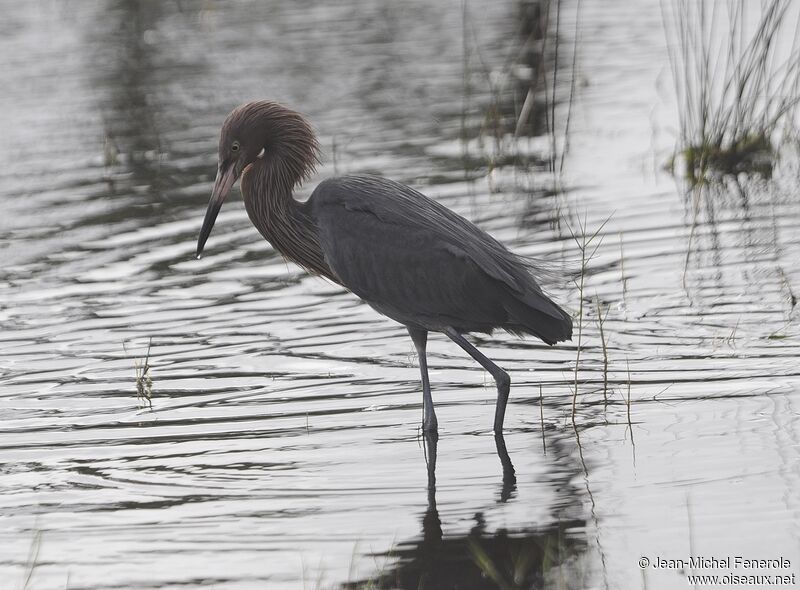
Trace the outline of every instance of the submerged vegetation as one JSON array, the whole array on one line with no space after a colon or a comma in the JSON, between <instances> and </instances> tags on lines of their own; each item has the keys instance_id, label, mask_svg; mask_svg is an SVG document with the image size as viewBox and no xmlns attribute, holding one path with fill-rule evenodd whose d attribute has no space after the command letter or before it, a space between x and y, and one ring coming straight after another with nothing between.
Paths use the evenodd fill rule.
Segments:
<instances>
[{"instance_id":1,"label":"submerged vegetation","mask_svg":"<svg viewBox=\"0 0 800 590\"><path fill-rule=\"evenodd\" d=\"M739 0L675 0L670 10L662 0L662 12L679 111L680 125L678 144L668 167L683 175L692 186L727 174L752 173L770 178L781 145L790 136L800 100L800 51L796 34L798 17L791 12L792 0L766 0L756 3Z\"/></svg>"}]
</instances>

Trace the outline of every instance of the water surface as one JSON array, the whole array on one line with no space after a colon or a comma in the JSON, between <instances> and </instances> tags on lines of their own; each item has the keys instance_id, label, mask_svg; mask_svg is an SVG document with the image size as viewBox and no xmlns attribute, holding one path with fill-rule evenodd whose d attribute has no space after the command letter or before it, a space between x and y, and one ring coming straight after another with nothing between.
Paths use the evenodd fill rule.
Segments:
<instances>
[{"instance_id":1,"label":"water surface","mask_svg":"<svg viewBox=\"0 0 800 590\"><path fill-rule=\"evenodd\" d=\"M530 66L556 71L557 129L565 129L576 5L563 2L559 54L538 64L514 3L407 2L281 3L15 3L0 28L0 122L2 126L0 314L0 577L9 588L32 588L313 588L371 581L386 587L465 576L465 587L493 587L477 566L488 559L508 580L516 567L528 588L677 588L686 584L683 571L639 570L639 557L675 559L697 554L779 558L800 562L799 353L792 295L800 292L800 210L791 158L773 181L723 185L688 196L661 168L672 150L677 122L657 1L634 7L624 2L581 2L576 93L570 116L569 147L555 192L541 91L534 114L516 141L504 132L526 97ZM308 114L319 132L325 155L319 174L299 193L303 199L320 179L339 172L375 172L413 185L482 226L516 251L575 268L581 253L568 228L599 229L602 242L587 268L576 424L571 419L577 341L553 348L501 334L475 339L483 352L509 371L513 383L504 439L517 479L505 475L491 432L494 390L490 377L443 337L431 337L429 359L441 434L434 481L419 432L421 401L414 349L403 328L381 317L353 296L284 262L251 226L237 197L225 204L202 260L194 260L195 241L215 171L217 132L226 112L246 99L278 99ZM135 367L151 343L152 410L136 398ZM578 315L580 293L567 279L547 282L549 293ZM597 302L606 315L607 369L597 324Z\"/></svg>"}]
</instances>

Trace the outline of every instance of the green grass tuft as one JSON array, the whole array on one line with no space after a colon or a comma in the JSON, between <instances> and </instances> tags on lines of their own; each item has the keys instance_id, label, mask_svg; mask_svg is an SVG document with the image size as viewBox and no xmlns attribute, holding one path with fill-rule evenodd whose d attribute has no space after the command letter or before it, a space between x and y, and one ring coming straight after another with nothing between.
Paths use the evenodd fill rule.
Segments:
<instances>
[{"instance_id":1,"label":"green grass tuft","mask_svg":"<svg viewBox=\"0 0 800 590\"><path fill-rule=\"evenodd\" d=\"M684 176L691 185L701 184L723 176L744 173L770 178L781 145L793 132L800 96L800 50L796 33L800 13L792 0L765 0L758 2L743 0L673 0L668 7L667 0L662 0L662 12L676 94L679 102L680 135L673 159L667 167Z\"/></svg>"}]
</instances>

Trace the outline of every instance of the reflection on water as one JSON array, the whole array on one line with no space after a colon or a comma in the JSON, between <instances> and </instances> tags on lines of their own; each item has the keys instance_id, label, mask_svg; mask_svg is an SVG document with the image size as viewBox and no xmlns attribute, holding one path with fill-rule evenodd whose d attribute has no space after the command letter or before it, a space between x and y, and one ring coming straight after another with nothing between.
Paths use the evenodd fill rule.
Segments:
<instances>
[{"instance_id":1,"label":"reflection on water","mask_svg":"<svg viewBox=\"0 0 800 590\"><path fill-rule=\"evenodd\" d=\"M791 247L792 234L791 219L781 219L780 210L794 206L796 201L791 189L765 180L729 177L718 183L702 185L686 191L686 216L690 229L686 258L687 293L693 304L702 308L719 304L721 296L740 299L744 296L759 300L768 291L773 299L780 304L773 310L781 312L788 321L793 316L796 299L786 267L789 262L784 258ZM733 234L726 230L733 224L738 230Z\"/></svg>"},{"instance_id":2,"label":"reflection on water","mask_svg":"<svg viewBox=\"0 0 800 590\"><path fill-rule=\"evenodd\" d=\"M391 565L366 581L345 584L344 588L438 588L443 589L539 588L546 584L564 588L583 588L588 580L582 558L586 549L585 522L579 520L554 522L541 527L519 530L490 530L482 511L473 515L474 525L464 534L444 536L436 499L436 468L438 436L425 434L428 505L421 519L421 532L412 540L398 542L384 558L391 558ZM516 488L516 479L512 462L507 452L504 437L495 436L498 456L503 470L500 502L508 502Z\"/></svg>"},{"instance_id":3,"label":"reflection on water","mask_svg":"<svg viewBox=\"0 0 800 590\"><path fill-rule=\"evenodd\" d=\"M31 588L249 588L441 586L450 581L464 587L673 588L686 583L680 571L638 570L639 556L681 557L690 551L768 557L796 548L800 377L796 325L800 216L791 155L768 183L741 179L687 194L659 169L673 147L674 106L663 91L667 69L658 3L580 2L577 72L570 71L577 2L560 2L560 54L540 51L543 32L518 15L539 10L537 3L368 2L118 2L17 3L0 25L0 158L0 256L0 579ZM235 197L219 217L213 246L199 262L192 253L216 165L217 132L227 112L246 99L281 99L310 116L326 153L316 181L335 172L374 172L414 184L524 254L572 268L580 253L565 224L601 227L602 244L587 268L576 424L571 419L576 343L552 348L500 334L475 339L483 352L511 373L512 384L505 439L491 440L494 384L445 338L431 337L428 354L441 433L437 446L418 438L421 398L413 350L404 329L382 318L352 296L285 263L256 233ZM542 135L552 115L562 130L573 73L578 83L560 191L553 190L553 140ZM137 401L135 362L144 358L151 339L152 410ZM547 283L555 298L577 312L580 294L567 280ZM606 310L604 351L597 321L597 302ZM529 92L537 79L550 91Z\"/></svg>"}]
</instances>

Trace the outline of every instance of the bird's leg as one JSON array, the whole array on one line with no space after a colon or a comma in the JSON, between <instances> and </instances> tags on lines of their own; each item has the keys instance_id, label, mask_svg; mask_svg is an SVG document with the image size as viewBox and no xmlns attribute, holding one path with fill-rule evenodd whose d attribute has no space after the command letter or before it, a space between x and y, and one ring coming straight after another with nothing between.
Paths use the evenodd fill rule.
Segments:
<instances>
[{"instance_id":1,"label":"bird's leg","mask_svg":"<svg viewBox=\"0 0 800 590\"><path fill-rule=\"evenodd\" d=\"M510 389L510 378L506 372L495 364L452 327L448 327L443 332L464 350L486 370L490 373L496 382L498 394L494 423L494 434L502 434L505 411Z\"/></svg>"},{"instance_id":2,"label":"bird's leg","mask_svg":"<svg viewBox=\"0 0 800 590\"><path fill-rule=\"evenodd\" d=\"M428 374L426 354L427 334L427 330L417 328L407 327L408 332L415 346L418 356L421 375L423 391L423 423L422 428L425 433L435 434L438 430L438 422L435 413L431 393Z\"/></svg>"}]
</instances>

